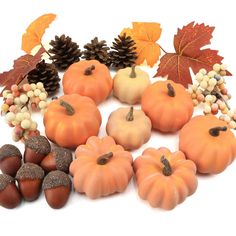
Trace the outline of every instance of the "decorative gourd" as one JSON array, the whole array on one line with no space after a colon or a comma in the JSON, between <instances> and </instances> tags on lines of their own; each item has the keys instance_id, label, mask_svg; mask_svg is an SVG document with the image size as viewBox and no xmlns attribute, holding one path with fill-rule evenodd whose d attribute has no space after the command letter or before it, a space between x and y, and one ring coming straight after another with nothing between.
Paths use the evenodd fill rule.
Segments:
<instances>
[{"instance_id":1,"label":"decorative gourd","mask_svg":"<svg viewBox=\"0 0 236 236\"><path fill-rule=\"evenodd\" d=\"M208 115L206 116L197 116L192 119L181 129L179 137L179 147L181 151L185 153L186 157L187 158L195 162L198 172L206 174L217 174L223 171L226 167L232 163L235 158L236 154L236 140L233 134L227 126L226 122L219 119L212 115Z\"/></svg>"},{"instance_id":2,"label":"decorative gourd","mask_svg":"<svg viewBox=\"0 0 236 236\"><path fill-rule=\"evenodd\" d=\"M156 82L148 87L144 92L142 98L142 109L151 120L152 122L152 127L155 129L165 133L170 133L178 131L184 124L188 122L191 117L193 113L193 105L192 100L189 94L181 84L177 84L170 80L160 81Z\"/></svg>"},{"instance_id":3,"label":"decorative gourd","mask_svg":"<svg viewBox=\"0 0 236 236\"><path fill-rule=\"evenodd\" d=\"M138 157L134 162L134 168L138 187L138 191L139 195L143 200L147 200L152 207L159 207L167 210L171 210L177 205L183 202L187 197L191 195L196 191L197 187L196 166L192 161L185 159L185 155L180 151L172 153L166 148L161 148L157 149L151 148L147 148L142 154L142 156Z\"/></svg>"},{"instance_id":4,"label":"decorative gourd","mask_svg":"<svg viewBox=\"0 0 236 236\"><path fill-rule=\"evenodd\" d=\"M107 98L110 93L112 89L113 81L110 74L109 69L103 64L96 60L84 60L73 64L67 69L64 75L63 80L63 90L65 94L71 94L76 93L85 96L87 96L94 100L97 105Z\"/></svg>"},{"instance_id":5,"label":"decorative gourd","mask_svg":"<svg viewBox=\"0 0 236 236\"><path fill-rule=\"evenodd\" d=\"M69 95L65 95L53 101L49 104L46 112L44 116L45 133L48 139L62 147L69 148L75 148L79 145L85 143L88 138L93 135L97 135L101 124L101 117L100 113L93 100L87 97L76 94Z\"/></svg>"},{"instance_id":6,"label":"decorative gourd","mask_svg":"<svg viewBox=\"0 0 236 236\"><path fill-rule=\"evenodd\" d=\"M71 163L70 168L70 172L73 177L73 181L74 187L77 192L84 193L90 198L95 199L104 196L110 195L117 192L123 192L127 186L133 174L132 163L132 157L130 153L124 150L122 146L116 144L113 138L108 136L100 139L100 138L93 136L88 139L85 145L82 145L77 148L75 154L76 159Z\"/></svg>"},{"instance_id":7,"label":"decorative gourd","mask_svg":"<svg viewBox=\"0 0 236 236\"><path fill-rule=\"evenodd\" d=\"M134 66L118 70L117 74L114 77L114 81L113 90L114 96L118 98L121 102L124 102L132 105L133 104L140 103L141 99L141 97L145 89L149 86L150 82L149 75L144 71Z\"/></svg>"},{"instance_id":8,"label":"decorative gourd","mask_svg":"<svg viewBox=\"0 0 236 236\"><path fill-rule=\"evenodd\" d=\"M109 117L106 127L107 134L113 137L117 143L121 145L126 149L130 150L139 148L143 144L147 142L150 138L151 134L151 122L149 118L145 114L142 110L136 110L132 108L120 108L112 112Z\"/></svg>"}]
</instances>

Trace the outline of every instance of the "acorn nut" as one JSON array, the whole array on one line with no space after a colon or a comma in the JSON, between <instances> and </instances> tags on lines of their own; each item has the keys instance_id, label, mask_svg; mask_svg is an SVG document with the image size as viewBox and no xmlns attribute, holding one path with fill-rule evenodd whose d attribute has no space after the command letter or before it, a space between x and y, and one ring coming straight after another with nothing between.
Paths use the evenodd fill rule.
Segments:
<instances>
[{"instance_id":1,"label":"acorn nut","mask_svg":"<svg viewBox=\"0 0 236 236\"><path fill-rule=\"evenodd\" d=\"M72 161L72 153L70 150L63 148L59 147L55 147L42 161L40 165L46 172L49 172L55 170L59 170L64 172L67 173L69 172L69 167Z\"/></svg>"},{"instance_id":2,"label":"acorn nut","mask_svg":"<svg viewBox=\"0 0 236 236\"><path fill-rule=\"evenodd\" d=\"M22 196L26 201L33 201L37 199L40 193L43 179L44 177L44 173L43 169L39 166L33 163L25 163L27 164L23 164L16 174L16 178L18 183L19 189Z\"/></svg>"},{"instance_id":3,"label":"acorn nut","mask_svg":"<svg viewBox=\"0 0 236 236\"><path fill-rule=\"evenodd\" d=\"M49 142L46 137L39 135L31 137L30 138L26 140L25 144L24 161L26 163L28 162L36 164L40 164L44 157L48 155L50 153L51 149L50 143Z\"/></svg>"},{"instance_id":4,"label":"acorn nut","mask_svg":"<svg viewBox=\"0 0 236 236\"><path fill-rule=\"evenodd\" d=\"M15 177L16 173L21 166L22 162L22 156L19 150L16 146L9 144L4 144L0 149L0 169L4 175L5 174L10 175L10 176Z\"/></svg>"},{"instance_id":5,"label":"acorn nut","mask_svg":"<svg viewBox=\"0 0 236 236\"><path fill-rule=\"evenodd\" d=\"M21 196L15 184L15 179L12 177L6 174L0 174L0 206L10 209L17 207L20 204L21 200Z\"/></svg>"},{"instance_id":6,"label":"acorn nut","mask_svg":"<svg viewBox=\"0 0 236 236\"><path fill-rule=\"evenodd\" d=\"M70 194L71 188L71 181L68 175L61 171L57 170L49 173L44 179L43 184L43 188L46 200L50 207L57 209L61 208L65 205L68 200Z\"/></svg>"}]
</instances>

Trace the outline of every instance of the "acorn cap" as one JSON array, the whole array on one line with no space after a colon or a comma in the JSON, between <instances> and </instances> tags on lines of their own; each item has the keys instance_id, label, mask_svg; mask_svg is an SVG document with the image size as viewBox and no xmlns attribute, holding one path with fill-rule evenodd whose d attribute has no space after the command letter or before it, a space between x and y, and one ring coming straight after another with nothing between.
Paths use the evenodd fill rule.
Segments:
<instances>
[{"instance_id":1,"label":"acorn cap","mask_svg":"<svg viewBox=\"0 0 236 236\"><path fill-rule=\"evenodd\" d=\"M22 155L18 148L15 146L10 144L7 144L3 145L0 149L0 160L6 157L10 157L15 156L20 157L22 160Z\"/></svg>"},{"instance_id":2,"label":"acorn cap","mask_svg":"<svg viewBox=\"0 0 236 236\"><path fill-rule=\"evenodd\" d=\"M70 164L71 164L72 160L72 152L69 150L64 148L58 147L57 147L53 149L52 154L55 159L56 163L56 168L59 170L66 172L68 172Z\"/></svg>"},{"instance_id":3,"label":"acorn cap","mask_svg":"<svg viewBox=\"0 0 236 236\"><path fill-rule=\"evenodd\" d=\"M44 173L43 169L39 166L35 164L31 163L26 163L21 166L21 168L17 171L16 178L17 180L28 179L34 180L35 179L43 179L44 177Z\"/></svg>"},{"instance_id":4,"label":"acorn cap","mask_svg":"<svg viewBox=\"0 0 236 236\"><path fill-rule=\"evenodd\" d=\"M29 148L35 151L36 153L48 155L47 154L51 151L51 147L49 142L46 137L39 135L31 137L27 140L26 139L25 146L27 148Z\"/></svg>"},{"instance_id":5,"label":"acorn cap","mask_svg":"<svg viewBox=\"0 0 236 236\"><path fill-rule=\"evenodd\" d=\"M62 172L63 171L56 170L51 172L44 178L43 185L43 190L54 188L61 186L69 187L70 189L71 185L71 181L69 177L66 173Z\"/></svg>"},{"instance_id":6,"label":"acorn cap","mask_svg":"<svg viewBox=\"0 0 236 236\"><path fill-rule=\"evenodd\" d=\"M16 182L14 181L16 180L12 177L6 174L0 174L0 191L4 190L8 185L9 184Z\"/></svg>"}]
</instances>

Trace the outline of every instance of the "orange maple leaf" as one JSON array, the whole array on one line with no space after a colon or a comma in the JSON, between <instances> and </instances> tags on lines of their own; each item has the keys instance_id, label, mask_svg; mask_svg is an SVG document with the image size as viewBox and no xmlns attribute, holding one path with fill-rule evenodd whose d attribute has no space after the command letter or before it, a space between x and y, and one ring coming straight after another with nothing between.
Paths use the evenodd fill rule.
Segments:
<instances>
[{"instance_id":1,"label":"orange maple leaf","mask_svg":"<svg viewBox=\"0 0 236 236\"><path fill-rule=\"evenodd\" d=\"M29 54L33 48L41 43L42 36L44 35L46 28L48 28L51 22L55 19L56 15L54 14L47 14L43 15L38 18L31 23L26 30L26 33L23 34L22 39L22 50Z\"/></svg>"},{"instance_id":2,"label":"orange maple leaf","mask_svg":"<svg viewBox=\"0 0 236 236\"><path fill-rule=\"evenodd\" d=\"M156 42L160 37L162 29L160 28L160 24L158 23L146 22L132 22L133 28L125 28L121 33L121 34L125 33L131 37L132 37L136 44L138 57L136 61L136 64L141 64L146 60L147 64L151 66L152 67L158 60L160 56L160 46Z\"/></svg>"}]
</instances>

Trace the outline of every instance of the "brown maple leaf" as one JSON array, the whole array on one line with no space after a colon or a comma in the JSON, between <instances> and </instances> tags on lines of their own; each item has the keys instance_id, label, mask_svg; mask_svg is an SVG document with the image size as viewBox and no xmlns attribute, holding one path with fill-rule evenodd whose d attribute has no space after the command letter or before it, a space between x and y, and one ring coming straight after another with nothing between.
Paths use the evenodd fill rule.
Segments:
<instances>
[{"instance_id":1,"label":"brown maple leaf","mask_svg":"<svg viewBox=\"0 0 236 236\"><path fill-rule=\"evenodd\" d=\"M191 74L189 68L192 68L193 72L196 73L202 68L205 68L207 71L212 70L212 66L216 63L221 63L223 57L219 55L217 50L207 49L201 49L202 47L210 44L210 38L211 40L214 28L203 24L195 24L195 22L192 22L180 29L179 28L177 33L174 37L174 43L175 53L167 53L161 58L159 67L157 73L154 77L159 76L165 76L167 75L169 79L182 84L186 87L190 84L192 84ZM231 75L228 71L227 75Z\"/></svg>"},{"instance_id":2,"label":"brown maple leaf","mask_svg":"<svg viewBox=\"0 0 236 236\"><path fill-rule=\"evenodd\" d=\"M0 86L5 86L1 93L0 92L0 96L2 96L2 92L7 89L11 89L9 88L14 84L19 84L24 78L28 73L36 67L37 63L41 61L42 54L45 52L45 49L41 47L38 51L34 56L32 55L27 54L20 57L14 61L13 69L10 70L6 72L1 73L0 76Z\"/></svg>"}]
</instances>

